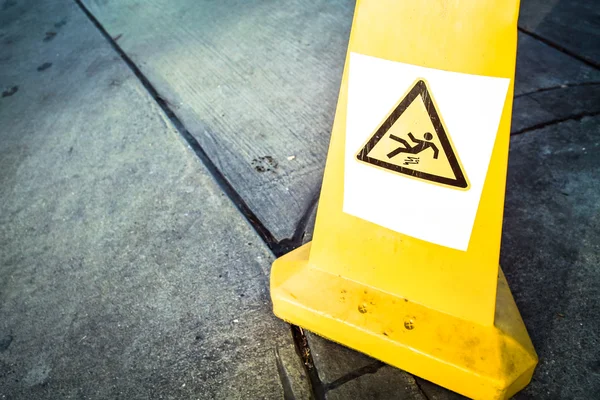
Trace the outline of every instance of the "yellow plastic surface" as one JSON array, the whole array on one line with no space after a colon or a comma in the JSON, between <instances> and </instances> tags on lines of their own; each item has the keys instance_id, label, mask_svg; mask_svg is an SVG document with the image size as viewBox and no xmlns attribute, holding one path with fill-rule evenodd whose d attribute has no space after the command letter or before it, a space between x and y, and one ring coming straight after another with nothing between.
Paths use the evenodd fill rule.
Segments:
<instances>
[{"instance_id":1,"label":"yellow plastic surface","mask_svg":"<svg viewBox=\"0 0 600 400\"><path fill-rule=\"evenodd\" d=\"M275 313L283 319L472 398L500 399L509 397L529 383L537 361L537 357L502 273L498 266L512 103L517 34L518 1L464 0L426 0L420 1L358 0L349 45L350 52L442 70L511 79L467 252L453 249L406 236L343 212L344 158L348 80L348 57L342 82L319 205L313 242L279 259L274 263L271 276L271 292Z\"/></svg>"},{"instance_id":2,"label":"yellow plastic surface","mask_svg":"<svg viewBox=\"0 0 600 400\"><path fill-rule=\"evenodd\" d=\"M486 326L453 317L393 295L311 266L307 263L311 250L310 243L276 260L271 277L271 291L275 314L288 322L299 325L322 336L345 345L469 397L477 399L507 399L530 382L537 361L537 357L501 270L497 280L498 292L495 326Z\"/></svg>"}]
</instances>

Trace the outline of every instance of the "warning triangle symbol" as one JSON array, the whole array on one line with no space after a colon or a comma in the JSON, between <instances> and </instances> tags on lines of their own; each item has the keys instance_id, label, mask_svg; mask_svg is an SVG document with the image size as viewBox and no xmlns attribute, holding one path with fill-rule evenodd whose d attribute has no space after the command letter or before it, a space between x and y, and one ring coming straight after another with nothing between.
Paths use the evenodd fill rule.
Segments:
<instances>
[{"instance_id":1,"label":"warning triangle symbol","mask_svg":"<svg viewBox=\"0 0 600 400\"><path fill-rule=\"evenodd\" d=\"M444 186L466 190L470 187L457 153L449 136L431 95L427 83L422 79L418 79L408 92L391 111L357 155L358 160L373 166L389 171L405 175L417 179Z\"/></svg>"}]
</instances>

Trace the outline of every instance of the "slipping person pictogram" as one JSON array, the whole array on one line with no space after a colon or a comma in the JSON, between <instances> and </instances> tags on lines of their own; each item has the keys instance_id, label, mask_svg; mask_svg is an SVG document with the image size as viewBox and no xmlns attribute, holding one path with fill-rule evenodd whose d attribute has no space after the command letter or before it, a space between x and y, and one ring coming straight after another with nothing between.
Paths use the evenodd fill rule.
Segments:
<instances>
[{"instance_id":1,"label":"slipping person pictogram","mask_svg":"<svg viewBox=\"0 0 600 400\"><path fill-rule=\"evenodd\" d=\"M392 134L390 136L391 139L401 143L405 147L399 147L387 155L388 158L392 158L397 155L401 153L418 154L427 149L430 148L434 151L433 158L438 159L439 152L438 148L430 141L433 139L433 135L427 131L424 135L424 140L416 139L410 131L408 135L411 140L416 144L412 146L404 139L398 137Z\"/></svg>"},{"instance_id":2,"label":"slipping person pictogram","mask_svg":"<svg viewBox=\"0 0 600 400\"><path fill-rule=\"evenodd\" d=\"M423 79L418 79L408 91L389 112L387 116L369 138L359 149L356 155L357 160L366 164L388 171L404 175L410 178L458 189L469 189L469 184L457 153L449 136L426 83Z\"/></svg>"}]
</instances>

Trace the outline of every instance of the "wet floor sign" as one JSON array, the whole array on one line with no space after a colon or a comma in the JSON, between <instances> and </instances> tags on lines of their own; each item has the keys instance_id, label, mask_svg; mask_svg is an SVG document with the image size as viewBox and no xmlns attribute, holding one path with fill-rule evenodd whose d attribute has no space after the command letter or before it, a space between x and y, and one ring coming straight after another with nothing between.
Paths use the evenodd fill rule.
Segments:
<instances>
[{"instance_id":1,"label":"wet floor sign","mask_svg":"<svg viewBox=\"0 0 600 400\"><path fill-rule=\"evenodd\" d=\"M499 257L515 67L518 1L479 0L435 1L362 0L357 3L312 242L276 260L271 273L271 293L276 316L474 399L506 399L528 384L538 360L498 262Z\"/></svg>"},{"instance_id":2,"label":"wet floor sign","mask_svg":"<svg viewBox=\"0 0 600 400\"><path fill-rule=\"evenodd\" d=\"M505 77L441 70L382 58L351 51L348 58L348 90L345 135L343 206L344 212L400 233L432 243L464 251L468 248L489 165L511 80Z\"/></svg>"},{"instance_id":3,"label":"wet floor sign","mask_svg":"<svg viewBox=\"0 0 600 400\"><path fill-rule=\"evenodd\" d=\"M357 154L357 159L377 167L434 183L464 189L468 189L468 183L459 159L450 139L447 134L442 120L424 80L419 79L386 117L373 135Z\"/></svg>"}]
</instances>

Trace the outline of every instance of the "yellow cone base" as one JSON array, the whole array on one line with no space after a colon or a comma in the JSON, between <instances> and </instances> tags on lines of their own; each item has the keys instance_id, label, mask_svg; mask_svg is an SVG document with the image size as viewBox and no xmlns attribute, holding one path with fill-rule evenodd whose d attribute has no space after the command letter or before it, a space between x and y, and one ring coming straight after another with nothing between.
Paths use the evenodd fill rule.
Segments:
<instances>
[{"instance_id":1,"label":"yellow cone base","mask_svg":"<svg viewBox=\"0 0 600 400\"><path fill-rule=\"evenodd\" d=\"M275 314L286 321L300 326L329 339L359 351L466 396L477 399L507 399L530 383L537 361L536 354L502 272L499 273L495 320L494 326L483 326L436 311L402 298L329 273L309 264L310 243L276 260L271 271L271 293Z\"/></svg>"}]
</instances>

